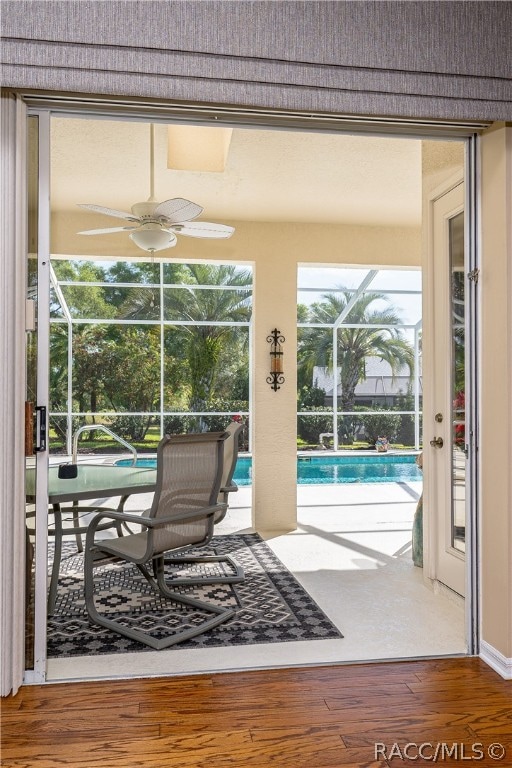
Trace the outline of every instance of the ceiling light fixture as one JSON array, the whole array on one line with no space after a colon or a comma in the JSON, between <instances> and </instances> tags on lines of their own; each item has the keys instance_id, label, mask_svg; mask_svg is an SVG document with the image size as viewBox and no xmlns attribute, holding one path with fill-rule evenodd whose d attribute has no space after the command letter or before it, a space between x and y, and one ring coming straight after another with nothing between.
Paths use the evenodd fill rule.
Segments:
<instances>
[{"instance_id":1,"label":"ceiling light fixture","mask_svg":"<svg viewBox=\"0 0 512 768\"><path fill-rule=\"evenodd\" d=\"M163 229L158 224L150 223L144 225L129 235L130 239L140 248L151 253L176 246L177 238L173 233Z\"/></svg>"}]
</instances>

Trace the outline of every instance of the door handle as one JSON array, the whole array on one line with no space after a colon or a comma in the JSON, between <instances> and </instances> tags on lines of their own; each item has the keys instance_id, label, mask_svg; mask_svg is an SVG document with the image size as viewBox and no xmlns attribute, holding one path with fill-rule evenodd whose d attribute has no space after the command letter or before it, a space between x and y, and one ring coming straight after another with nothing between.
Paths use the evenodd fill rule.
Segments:
<instances>
[{"instance_id":1,"label":"door handle","mask_svg":"<svg viewBox=\"0 0 512 768\"><path fill-rule=\"evenodd\" d=\"M37 452L41 452L46 451L46 438L47 416L47 410L45 406L36 406L36 444L34 450Z\"/></svg>"},{"instance_id":2,"label":"door handle","mask_svg":"<svg viewBox=\"0 0 512 768\"><path fill-rule=\"evenodd\" d=\"M441 448L443 447L444 443L443 439L440 437L433 437L435 438L429 442L432 447Z\"/></svg>"}]
</instances>

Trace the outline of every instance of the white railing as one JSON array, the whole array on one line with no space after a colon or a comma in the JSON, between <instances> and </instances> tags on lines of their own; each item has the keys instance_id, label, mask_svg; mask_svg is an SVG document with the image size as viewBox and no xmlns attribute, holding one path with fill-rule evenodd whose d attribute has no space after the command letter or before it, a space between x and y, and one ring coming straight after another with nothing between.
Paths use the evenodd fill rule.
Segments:
<instances>
[{"instance_id":1,"label":"white railing","mask_svg":"<svg viewBox=\"0 0 512 768\"><path fill-rule=\"evenodd\" d=\"M115 440L126 447L132 454L132 465L136 467L137 461L137 452L134 446L130 444L103 424L92 424L90 425L83 425L77 429L73 436L72 462L76 464L78 456L78 438L81 433L87 431L98 430L106 432L108 434Z\"/></svg>"}]
</instances>

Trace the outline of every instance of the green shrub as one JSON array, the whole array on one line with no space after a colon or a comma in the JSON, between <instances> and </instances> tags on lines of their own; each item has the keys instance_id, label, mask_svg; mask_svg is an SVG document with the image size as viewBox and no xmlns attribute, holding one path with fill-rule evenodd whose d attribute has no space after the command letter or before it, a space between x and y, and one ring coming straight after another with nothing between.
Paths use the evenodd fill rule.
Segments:
<instances>
[{"instance_id":1,"label":"green shrub","mask_svg":"<svg viewBox=\"0 0 512 768\"><path fill-rule=\"evenodd\" d=\"M112 431L123 438L134 441L143 441L146 436L147 432L153 421L154 417L150 416L116 416L111 419L109 426Z\"/></svg>"},{"instance_id":2,"label":"green shrub","mask_svg":"<svg viewBox=\"0 0 512 768\"><path fill-rule=\"evenodd\" d=\"M224 415L208 415L202 417L204 423L209 431L219 431L225 429L233 418L233 414L247 412L249 408L248 402L243 400L219 399L211 399L208 405L209 409L216 411L225 412ZM242 416L244 422L248 420L248 416Z\"/></svg>"},{"instance_id":3,"label":"green shrub","mask_svg":"<svg viewBox=\"0 0 512 768\"><path fill-rule=\"evenodd\" d=\"M206 431L221 431L225 429L233 418L234 414L248 411L248 401L238 400L216 399L209 402L208 406L211 410L225 412L220 415L216 414L199 416L189 415L175 415L166 417L164 424L164 430L165 434L173 434L190 433ZM248 448L242 447L247 441L246 437L248 422L248 416L244 415L242 418L245 426L244 431L245 439L241 441L240 448L245 450Z\"/></svg>"},{"instance_id":4,"label":"green shrub","mask_svg":"<svg viewBox=\"0 0 512 768\"><path fill-rule=\"evenodd\" d=\"M362 429L369 443L374 445L378 437L386 437L390 443L395 442L401 425L401 415L386 413L375 415L364 415L358 410L356 418L356 425L358 430ZM370 410L379 410L374 408Z\"/></svg>"},{"instance_id":5,"label":"green shrub","mask_svg":"<svg viewBox=\"0 0 512 768\"><path fill-rule=\"evenodd\" d=\"M297 416L298 425L297 428L298 437L309 445L314 444L319 445L319 434L332 432L333 426L332 413L326 412L324 408L311 406L301 409L305 412L310 412L315 415L309 416Z\"/></svg>"},{"instance_id":6,"label":"green shrub","mask_svg":"<svg viewBox=\"0 0 512 768\"><path fill-rule=\"evenodd\" d=\"M201 429L200 417L196 416L183 415L175 415L171 416L166 416L164 423L164 433L168 435L175 434L183 434L203 431Z\"/></svg>"},{"instance_id":7,"label":"green shrub","mask_svg":"<svg viewBox=\"0 0 512 768\"><path fill-rule=\"evenodd\" d=\"M324 405L326 392L322 389L314 386L309 386L305 385L299 389L297 398L299 411L309 410L312 407L320 407Z\"/></svg>"},{"instance_id":8,"label":"green shrub","mask_svg":"<svg viewBox=\"0 0 512 768\"><path fill-rule=\"evenodd\" d=\"M413 415L400 415L401 423L397 434L396 441L401 444L406 445L414 445L415 441L415 421ZM415 403L413 394L410 391L405 394L401 394L396 403L396 410L407 410L412 411L415 407Z\"/></svg>"}]
</instances>

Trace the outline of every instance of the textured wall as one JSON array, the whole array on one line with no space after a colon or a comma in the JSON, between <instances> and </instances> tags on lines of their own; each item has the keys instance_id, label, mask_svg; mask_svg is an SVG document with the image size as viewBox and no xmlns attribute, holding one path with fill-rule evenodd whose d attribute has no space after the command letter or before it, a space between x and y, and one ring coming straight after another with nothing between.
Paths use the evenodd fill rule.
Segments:
<instances>
[{"instance_id":1,"label":"textured wall","mask_svg":"<svg viewBox=\"0 0 512 768\"><path fill-rule=\"evenodd\" d=\"M481 506L481 552L482 640L503 655L502 663L508 665L509 677L512 677L512 481L510 470L512 455L512 447L507 437L512 427L512 404L509 396L496 400L496 392L510 392L512 387L512 216L512 128L496 127L486 132L482 140L482 182L481 307L480 321L482 341L480 364L480 440L479 451L481 466L480 502Z\"/></svg>"},{"instance_id":2,"label":"textured wall","mask_svg":"<svg viewBox=\"0 0 512 768\"><path fill-rule=\"evenodd\" d=\"M387 2L332 2L261 0L79 0L2 0L2 34L3 84L12 87L149 97L163 99L375 115L491 120L512 119L512 2Z\"/></svg>"}]
</instances>

